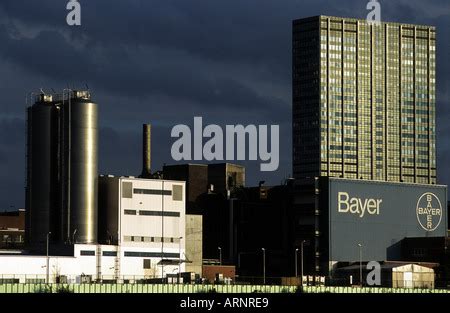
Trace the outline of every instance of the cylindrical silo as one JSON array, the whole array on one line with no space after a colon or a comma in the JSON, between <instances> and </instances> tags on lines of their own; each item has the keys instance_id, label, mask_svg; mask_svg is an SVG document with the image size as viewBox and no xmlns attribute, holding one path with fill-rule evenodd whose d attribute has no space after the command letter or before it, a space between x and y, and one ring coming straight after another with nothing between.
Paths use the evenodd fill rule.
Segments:
<instances>
[{"instance_id":1,"label":"cylindrical silo","mask_svg":"<svg viewBox=\"0 0 450 313\"><path fill-rule=\"evenodd\" d=\"M64 230L65 241L75 243L97 243L97 197L98 175L97 166L98 162L97 145L98 131L97 127L98 111L97 104L91 101L88 91L72 91L69 98L64 100L62 106L63 118L61 127L62 135L61 151L62 159L61 171L63 184L62 201L62 222Z\"/></svg>"},{"instance_id":2,"label":"cylindrical silo","mask_svg":"<svg viewBox=\"0 0 450 313\"><path fill-rule=\"evenodd\" d=\"M58 134L59 110L52 100L52 96L42 94L38 96L36 102L31 106L27 108L27 174L26 197L26 241L32 246L41 245L45 243L47 234L53 230L52 225L53 217L58 215L58 196L59 192L58 179ZM56 237L50 236L50 240L54 241Z\"/></svg>"}]
</instances>

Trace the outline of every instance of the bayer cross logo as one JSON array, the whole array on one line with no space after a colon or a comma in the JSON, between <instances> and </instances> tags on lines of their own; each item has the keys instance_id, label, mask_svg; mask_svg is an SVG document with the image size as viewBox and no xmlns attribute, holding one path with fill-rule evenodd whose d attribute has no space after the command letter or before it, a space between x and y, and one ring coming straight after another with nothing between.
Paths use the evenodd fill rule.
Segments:
<instances>
[{"instance_id":1,"label":"bayer cross logo","mask_svg":"<svg viewBox=\"0 0 450 313\"><path fill-rule=\"evenodd\" d=\"M442 207L440 201L437 196L432 193L428 192L422 195L419 199L417 203L416 212L418 221L422 228L430 232L435 230L440 224L442 217Z\"/></svg>"}]
</instances>

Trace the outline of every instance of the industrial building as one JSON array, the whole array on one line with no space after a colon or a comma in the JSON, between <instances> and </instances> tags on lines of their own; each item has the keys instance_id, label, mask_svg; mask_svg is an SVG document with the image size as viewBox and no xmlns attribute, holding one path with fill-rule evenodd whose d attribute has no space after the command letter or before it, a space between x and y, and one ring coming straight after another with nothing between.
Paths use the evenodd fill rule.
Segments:
<instances>
[{"instance_id":1,"label":"industrial building","mask_svg":"<svg viewBox=\"0 0 450 313\"><path fill-rule=\"evenodd\" d=\"M186 262L201 273L201 237L198 241L198 226L201 220L196 217L189 218L189 239L186 234L186 198L185 182L168 180L152 179L150 151L151 125L143 125L143 170L140 178L131 177L98 176L97 169L98 158L97 145L98 130L97 123L97 104L92 101L89 92L65 90L61 95L38 94L28 108L27 169L26 200L26 232L27 246L23 249L10 250L0 255L0 275L4 281L33 282L145 281L158 279L163 282L168 277L180 275L185 269ZM200 252L200 262L197 255L189 254L193 261L186 258L186 241L192 251Z\"/></svg>"},{"instance_id":2,"label":"industrial building","mask_svg":"<svg viewBox=\"0 0 450 313\"><path fill-rule=\"evenodd\" d=\"M157 248L104 245L76 244L70 246L71 252L62 254L60 249L49 255L23 255L15 253L0 256L1 276L0 282L41 283L52 283L65 282L69 283L96 282L111 282L122 283L127 282L134 283L154 281L162 282L162 271L164 271L164 278L171 275L175 277L184 269L183 263L177 263L164 264L165 258L178 259L180 250L176 248L166 248L164 258L161 257L161 248ZM50 270L47 274L47 265Z\"/></svg>"},{"instance_id":3,"label":"industrial building","mask_svg":"<svg viewBox=\"0 0 450 313\"><path fill-rule=\"evenodd\" d=\"M143 179L127 177L100 176L99 185L99 242L104 244L117 245L119 249L126 247L141 248L142 250L135 253L135 257L147 257L151 263L146 268L149 275L156 276L157 268L155 261L149 257L157 258L161 262L162 272L165 264L169 265L180 264L185 250L185 183L180 181L174 181ZM120 268L117 266L116 271L120 277ZM132 257L133 253L129 252L124 254ZM161 273L161 277L165 277L165 272Z\"/></svg>"},{"instance_id":4,"label":"industrial building","mask_svg":"<svg viewBox=\"0 0 450 313\"><path fill-rule=\"evenodd\" d=\"M406 238L413 237L433 238L446 236L448 227L447 222L447 186L355 180L327 177L322 177L316 179L297 181L294 187L294 195L293 204L299 215L299 223L311 244L313 250L315 270L326 274L331 273L339 262L352 262L357 261L361 258L365 261L383 261L387 260L398 261L402 260L401 242Z\"/></svg>"},{"instance_id":5,"label":"industrial building","mask_svg":"<svg viewBox=\"0 0 450 313\"><path fill-rule=\"evenodd\" d=\"M165 165L162 172L151 172L151 126L143 125L143 167L140 177L97 175L97 108L88 91L66 91L61 95L40 94L28 108L26 215L26 234L28 249L0 256L0 273L3 279L24 282L38 281L57 282L109 281L120 282L154 281L179 276L186 271L214 279L217 274L255 283L277 283L302 274L327 277L327 283L351 283L363 263L377 261L382 264L383 284L395 287L433 287L450 276L445 267L448 262L448 229L447 186L437 184L435 130L435 59L436 31L434 27L393 23L371 24L364 20L321 16L293 21L293 177L280 186L267 187L262 180L258 187L245 188L245 167L229 163Z\"/></svg>"},{"instance_id":6,"label":"industrial building","mask_svg":"<svg viewBox=\"0 0 450 313\"><path fill-rule=\"evenodd\" d=\"M447 215L447 186L344 179L329 177L322 177L317 179L287 180L284 185L269 187L261 186L242 189L230 199L211 193L202 196L199 205L204 208L204 253L206 259L218 259L220 254L225 264L235 264L240 279L262 279L263 266L267 277L295 277L302 272L306 275L325 276L330 283L336 278L336 271L362 262L400 262L404 264L435 263L433 270L439 283L445 281L449 274L444 270L449 258L446 254ZM426 246L428 259L423 255Z\"/></svg>"}]
</instances>

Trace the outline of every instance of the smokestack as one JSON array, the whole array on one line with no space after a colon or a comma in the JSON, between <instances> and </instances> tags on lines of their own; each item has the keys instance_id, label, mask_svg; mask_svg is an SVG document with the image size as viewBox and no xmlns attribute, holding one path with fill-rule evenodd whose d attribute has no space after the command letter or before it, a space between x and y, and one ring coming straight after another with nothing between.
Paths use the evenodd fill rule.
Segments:
<instances>
[{"instance_id":1,"label":"smokestack","mask_svg":"<svg viewBox=\"0 0 450 313\"><path fill-rule=\"evenodd\" d=\"M151 125L149 124L143 124L143 147L142 145L143 151L143 167L141 177L144 178L150 178L151 174Z\"/></svg>"}]
</instances>

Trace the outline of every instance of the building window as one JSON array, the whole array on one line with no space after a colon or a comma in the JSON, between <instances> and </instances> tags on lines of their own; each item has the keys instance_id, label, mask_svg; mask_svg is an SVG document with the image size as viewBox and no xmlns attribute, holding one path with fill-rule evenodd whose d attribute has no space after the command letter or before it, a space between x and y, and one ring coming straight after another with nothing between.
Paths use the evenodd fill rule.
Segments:
<instances>
[{"instance_id":1,"label":"building window","mask_svg":"<svg viewBox=\"0 0 450 313\"><path fill-rule=\"evenodd\" d=\"M132 182L122 182L122 198L132 198Z\"/></svg>"},{"instance_id":2,"label":"building window","mask_svg":"<svg viewBox=\"0 0 450 313\"><path fill-rule=\"evenodd\" d=\"M80 253L81 256L95 256L95 251L91 250L81 250Z\"/></svg>"},{"instance_id":3,"label":"building window","mask_svg":"<svg viewBox=\"0 0 450 313\"><path fill-rule=\"evenodd\" d=\"M173 189L172 200L177 201L182 201L183 199L183 185L173 185L172 188Z\"/></svg>"},{"instance_id":4,"label":"building window","mask_svg":"<svg viewBox=\"0 0 450 313\"><path fill-rule=\"evenodd\" d=\"M179 212L167 211L154 211L144 210L140 210L139 213L139 215L144 216L162 216L175 217L179 217L180 215L180 213Z\"/></svg>"},{"instance_id":5,"label":"building window","mask_svg":"<svg viewBox=\"0 0 450 313\"><path fill-rule=\"evenodd\" d=\"M124 254L125 257L143 257L150 258L154 257L158 258L162 257L169 258L179 258L179 254L177 253L171 253L151 252L139 252L129 251L125 251Z\"/></svg>"},{"instance_id":6,"label":"building window","mask_svg":"<svg viewBox=\"0 0 450 313\"><path fill-rule=\"evenodd\" d=\"M136 188L132 190L134 194L154 195L165 195L169 196L172 195L172 191L171 190L167 190L149 189L140 189Z\"/></svg>"},{"instance_id":7,"label":"building window","mask_svg":"<svg viewBox=\"0 0 450 313\"><path fill-rule=\"evenodd\" d=\"M0 284L19 284L20 280L19 278L0 278ZM40 279L40 282L45 281L45 279Z\"/></svg>"},{"instance_id":8,"label":"building window","mask_svg":"<svg viewBox=\"0 0 450 313\"><path fill-rule=\"evenodd\" d=\"M151 269L151 260L149 259L144 259L143 262L143 268L146 269Z\"/></svg>"},{"instance_id":9,"label":"building window","mask_svg":"<svg viewBox=\"0 0 450 313\"><path fill-rule=\"evenodd\" d=\"M117 256L117 252L115 251L103 251L102 255L104 256L108 256L115 257Z\"/></svg>"}]
</instances>

